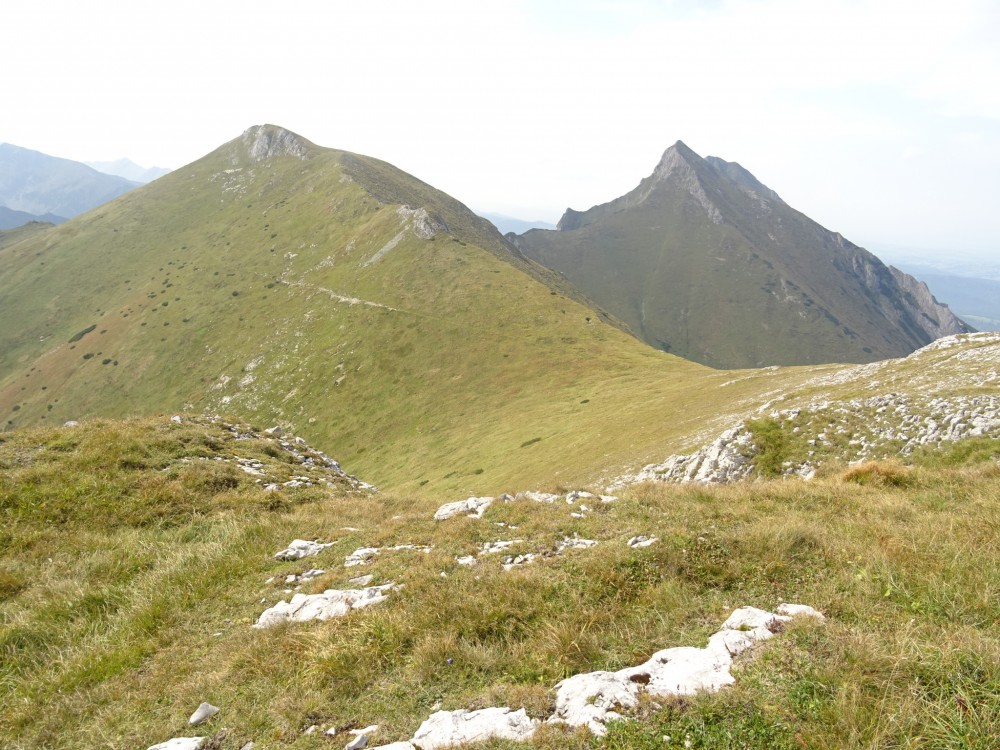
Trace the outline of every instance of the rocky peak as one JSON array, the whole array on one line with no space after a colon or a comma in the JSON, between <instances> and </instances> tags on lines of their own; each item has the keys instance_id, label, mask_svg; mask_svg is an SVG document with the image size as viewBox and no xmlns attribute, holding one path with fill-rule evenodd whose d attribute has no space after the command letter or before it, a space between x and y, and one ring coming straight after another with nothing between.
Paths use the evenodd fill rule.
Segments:
<instances>
[{"instance_id":1,"label":"rocky peak","mask_svg":"<svg viewBox=\"0 0 1000 750\"><path fill-rule=\"evenodd\" d=\"M703 162L702 158L681 141L679 140L665 150L652 175L657 180L664 179L677 170L681 170L687 173L693 171L695 163Z\"/></svg>"},{"instance_id":2,"label":"rocky peak","mask_svg":"<svg viewBox=\"0 0 1000 750\"><path fill-rule=\"evenodd\" d=\"M691 194L702 206L713 223L718 224L722 222L721 214L706 192L701 176L705 168L705 160L679 140L665 151L651 176L641 183L634 200L636 204L644 202L660 185L668 182Z\"/></svg>"},{"instance_id":3,"label":"rocky peak","mask_svg":"<svg viewBox=\"0 0 1000 750\"><path fill-rule=\"evenodd\" d=\"M251 127L242 134L242 142L248 156L252 163L258 163L276 156L292 156L303 160L309 157L311 144L300 136L281 127L266 124Z\"/></svg>"}]
</instances>

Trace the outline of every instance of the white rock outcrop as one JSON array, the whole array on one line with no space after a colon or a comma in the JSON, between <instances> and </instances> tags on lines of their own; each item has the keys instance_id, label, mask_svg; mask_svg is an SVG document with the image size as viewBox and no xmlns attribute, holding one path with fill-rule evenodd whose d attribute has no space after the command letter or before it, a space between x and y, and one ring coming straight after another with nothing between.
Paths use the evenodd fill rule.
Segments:
<instances>
[{"instance_id":1,"label":"white rock outcrop","mask_svg":"<svg viewBox=\"0 0 1000 750\"><path fill-rule=\"evenodd\" d=\"M288 561L292 561L301 559L305 557L314 556L318 554L327 548L333 546L334 543L321 543L299 539L294 539L287 548L276 553L274 557L279 560Z\"/></svg>"},{"instance_id":2,"label":"white rock outcrop","mask_svg":"<svg viewBox=\"0 0 1000 750\"><path fill-rule=\"evenodd\" d=\"M434 515L434 519L439 521L448 519L463 514L469 517L480 518L486 510L494 501L494 497L471 497L463 501L458 501L445 504L438 508Z\"/></svg>"},{"instance_id":3,"label":"white rock outcrop","mask_svg":"<svg viewBox=\"0 0 1000 750\"><path fill-rule=\"evenodd\" d=\"M516 711L506 707L492 707L474 711L469 711L462 709L454 711L439 711L431 715L417 730L410 742L420 750L436 750L466 743L477 742L495 738L523 741L529 740L541 722L529 717L523 708Z\"/></svg>"},{"instance_id":4,"label":"white rock outcrop","mask_svg":"<svg viewBox=\"0 0 1000 750\"><path fill-rule=\"evenodd\" d=\"M206 737L188 737L184 738L173 738L164 742L151 746L146 750L199 750L208 738Z\"/></svg>"},{"instance_id":5,"label":"white rock outcrop","mask_svg":"<svg viewBox=\"0 0 1000 750\"><path fill-rule=\"evenodd\" d=\"M263 629L272 627L288 622L303 622L313 620L325 620L345 615L352 610L367 607L384 601L394 584L390 583L379 586L360 589L339 590L329 589L320 594L311 595L295 594L289 602L282 601L263 612L253 627Z\"/></svg>"},{"instance_id":6,"label":"white rock outcrop","mask_svg":"<svg viewBox=\"0 0 1000 750\"><path fill-rule=\"evenodd\" d=\"M751 607L740 608L732 613L720 630L711 636L705 648L677 647L659 651L643 664L614 672L600 671L575 675L556 684L556 709L549 722L588 727L594 734L604 735L606 722L621 717L621 711L636 707L641 691L653 697L695 694L702 691L713 692L733 683L735 679L730 671L734 658L758 642L771 638L781 624L795 616L823 617L818 611L806 605L783 604L773 613Z\"/></svg>"}]
</instances>

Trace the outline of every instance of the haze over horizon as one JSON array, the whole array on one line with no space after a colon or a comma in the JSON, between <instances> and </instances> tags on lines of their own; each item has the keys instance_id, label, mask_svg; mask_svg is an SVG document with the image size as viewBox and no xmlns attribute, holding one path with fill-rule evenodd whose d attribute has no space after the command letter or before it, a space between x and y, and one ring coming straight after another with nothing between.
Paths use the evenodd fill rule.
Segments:
<instances>
[{"instance_id":1,"label":"haze over horizon","mask_svg":"<svg viewBox=\"0 0 1000 750\"><path fill-rule=\"evenodd\" d=\"M9 108L0 124L0 141L83 162L128 158L141 165L184 166L255 124L277 123L321 145L367 154L392 163L476 208L526 219L556 222L567 206L581 211L625 193L651 172L664 149L679 139L701 154L739 162L799 211L877 253L879 247L939 248L954 257L988 258L999 249L1000 91L1000 51L993 42L1000 27L1000 8L978 0L920 4L839 0L819 5L770 0L583 2L385 3L373 9L299 1L280 13L256 0L233 9L195 4L106 3L100 16L84 6L61 1L18 2L5 9L10 37L0 52L6 70L30 71L7 81Z\"/></svg>"}]
</instances>

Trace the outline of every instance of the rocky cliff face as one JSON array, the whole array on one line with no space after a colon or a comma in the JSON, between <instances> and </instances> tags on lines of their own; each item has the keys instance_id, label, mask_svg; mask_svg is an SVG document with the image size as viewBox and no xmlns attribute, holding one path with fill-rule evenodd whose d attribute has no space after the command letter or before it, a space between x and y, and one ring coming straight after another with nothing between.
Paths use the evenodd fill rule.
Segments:
<instances>
[{"instance_id":1,"label":"rocky cliff face","mask_svg":"<svg viewBox=\"0 0 1000 750\"><path fill-rule=\"evenodd\" d=\"M872 254L793 209L741 165L713 157L703 159L680 141L666 150L652 173L624 196L585 211L567 210L556 231L533 230L515 238L516 245L529 257L566 276L592 300L620 319L639 337L655 347L719 368L830 362L863 362L905 355L939 337L971 330L914 279L887 267Z\"/></svg>"},{"instance_id":2,"label":"rocky cliff face","mask_svg":"<svg viewBox=\"0 0 1000 750\"><path fill-rule=\"evenodd\" d=\"M252 126L244 132L241 139L244 148L252 163L258 163L277 156L292 156L299 159L306 159L313 145L297 134L280 127L271 125Z\"/></svg>"}]
</instances>

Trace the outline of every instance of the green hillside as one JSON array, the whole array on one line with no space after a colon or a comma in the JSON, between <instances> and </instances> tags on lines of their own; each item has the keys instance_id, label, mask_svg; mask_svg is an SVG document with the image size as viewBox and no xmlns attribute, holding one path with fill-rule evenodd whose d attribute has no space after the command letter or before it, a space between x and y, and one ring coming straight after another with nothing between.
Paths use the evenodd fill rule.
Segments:
<instances>
[{"instance_id":1,"label":"green hillside","mask_svg":"<svg viewBox=\"0 0 1000 750\"><path fill-rule=\"evenodd\" d=\"M627 195L583 212L567 210L556 231L532 230L513 240L529 256L561 274L621 320L649 345L707 365L726 368L835 362L865 362L904 355L940 336L970 330L944 306L938 305L915 279L902 284L876 257L797 212L737 164L712 157L703 160L680 141L665 152L655 171Z\"/></svg>"}]
</instances>

